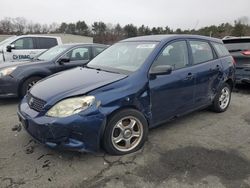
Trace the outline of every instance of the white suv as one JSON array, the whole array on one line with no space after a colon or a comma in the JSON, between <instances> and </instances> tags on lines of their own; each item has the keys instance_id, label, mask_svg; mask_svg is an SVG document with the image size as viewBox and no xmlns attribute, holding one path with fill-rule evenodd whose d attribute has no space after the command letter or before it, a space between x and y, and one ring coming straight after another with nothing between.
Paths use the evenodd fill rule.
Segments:
<instances>
[{"instance_id":1,"label":"white suv","mask_svg":"<svg viewBox=\"0 0 250 188\"><path fill-rule=\"evenodd\" d=\"M8 38L0 43L0 64L1 62L10 61L16 61L27 60L32 58L46 50L52 47L57 45L62 44L61 38L59 37L50 36L30 35L23 35L19 36L15 36Z\"/></svg>"}]
</instances>

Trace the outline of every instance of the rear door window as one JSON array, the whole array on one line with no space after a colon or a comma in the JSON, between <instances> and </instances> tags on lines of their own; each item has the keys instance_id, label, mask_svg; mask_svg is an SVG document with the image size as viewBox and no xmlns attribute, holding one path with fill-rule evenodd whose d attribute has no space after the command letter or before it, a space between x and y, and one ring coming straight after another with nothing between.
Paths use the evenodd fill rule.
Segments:
<instances>
[{"instance_id":1,"label":"rear door window","mask_svg":"<svg viewBox=\"0 0 250 188\"><path fill-rule=\"evenodd\" d=\"M229 51L227 49L223 44L212 42L212 44L216 51L219 57L222 57L230 55Z\"/></svg>"},{"instance_id":2,"label":"rear door window","mask_svg":"<svg viewBox=\"0 0 250 188\"><path fill-rule=\"evenodd\" d=\"M192 52L193 58L193 64L198 64L209 61L214 59L214 57L212 49L208 42L204 41L193 40L189 40Z\"/></svg>"},{"instance_id":3,"label":"rear door window","mask_svg":"<svg viewBox=\"0 0 250 188\"><path fill-rule=\"evenodd\" d=\"M37 40L37 49L48 49L57 45L58 44L56 39L54 38L50 38L38 37Z\"/></svg>"},{"instance_id":4,"label":"rear door window","mask_svg":"<svg viewBox=\"0 0 250 188\"><path fill-rule=\"evenodd\" d=\"M26 38L21 38L17 40L12 43L13 44L15 45L15 49L17 50L30 49L34 49L34 42L32 38L30 37L24 37Z\"/></svg>"}]
</instances>

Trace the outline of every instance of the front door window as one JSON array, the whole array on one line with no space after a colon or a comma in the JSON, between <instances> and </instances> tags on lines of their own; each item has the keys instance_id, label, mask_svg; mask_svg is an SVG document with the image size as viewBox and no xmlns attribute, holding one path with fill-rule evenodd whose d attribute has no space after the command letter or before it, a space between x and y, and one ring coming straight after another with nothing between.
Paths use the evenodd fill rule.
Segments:
<instances>
[{"instance_id":1,"label":"front door window","mask_svg":"<svg viewBox=\"0 0 250 188\"><path fill-rule=\"evenodd\" d=\"M166 47L165 48L154 63L153 66L164 65L171 65L173 68L173 70L179 69L188 66L188 52L187 45L185 41L178 41L172 43Z\"/></svg>"}]
</instances>

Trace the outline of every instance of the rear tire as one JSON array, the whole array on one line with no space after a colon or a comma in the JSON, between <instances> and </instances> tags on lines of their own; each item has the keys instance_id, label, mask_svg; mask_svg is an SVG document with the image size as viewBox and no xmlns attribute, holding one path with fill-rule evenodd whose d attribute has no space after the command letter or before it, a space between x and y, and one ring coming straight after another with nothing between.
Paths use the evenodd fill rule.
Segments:
<instances>
[{"instance_id":1,"label":"rear tire","mask_svg":"<svg viewBox=\"0 0 250 188\"><path fill-rule=\"evenodd\" d=\"M215 97L212 105L211 108L214 112L220 113L226 111L230 103L231 99L231 91L232 89L229 84L225 83L224 83L218 92Z\"/></svg>"},{"instance_id":2,"label":"rear tire","mask_svg":"<svg viewBox=\"0 0 250 188\"><path fill-rule=\"evenodd\" d=\"M20 90L20 97L24 97L31 88L33 85L36 85L34 84L43 78L37 76L35 77L33 77L29 78L23 82L23 83Z\"/></svg>"},{"instance_id":3,"label":"rear tire","mask_svg":"<svg viewBox=\"0 0 250 188\"><path fill-rule=\"evenodd\" d=\"M123 110L118 112L111 117L106 126L105 131L103 137L103 146L106 152L112 155L122 155L134 152L140 149L144 144L146 140L148 133L148 124L146 119L143 115L143 114L136 110L132 109L126 109L128 110Z\"/></svg>"}]
</instances>

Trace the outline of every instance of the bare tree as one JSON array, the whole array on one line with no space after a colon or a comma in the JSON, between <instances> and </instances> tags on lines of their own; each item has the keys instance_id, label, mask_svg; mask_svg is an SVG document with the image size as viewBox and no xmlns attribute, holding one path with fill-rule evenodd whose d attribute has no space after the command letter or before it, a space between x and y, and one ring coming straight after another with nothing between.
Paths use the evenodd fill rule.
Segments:
<instances>
[{"instance_id":1,"label":"bare tree","mask_svg":"<svg viewBox=\"0 0 250 188\"><path fill-rule=\"evenodd\" d=\"M41 28L42 28L41 24L37 23L35 23L34 26L34 33L38 33L37 34L41 33Z\"/></svg>"},{"instance_id":2,"label":"bare tree","mask_svg":"<svg viewBox=\"0 0 250 188\"><path fill-rule=\"evenodd\" d=\"M165 34L178 33L195 34L206 35L208 36L212 34L213 37L221 38L228 35L242 36L246 35L250 35L250 18L245 16L244 16L237 19L234 24L228 23L223 23L219 25L214 25L203 27L199 29L189 29L183 30L180 28L176 29L175 31L169 27L155 27L151 28L145 25L138 27L132 24L128 24L123 27L119 24L114 25L110 23L106 23L99 21L89 25L84 21L80 21L73 23L66 23L64 22L60 24L55 23L49 24L45 24L35 23L22 17L12 18L7 17L1 20L0 21L0 34L18 34L53 33L58 33L56 32L91 36L94 38L94 42L104 43L108 44L112 44L115 42L128 37L133 37L138 35Z\"/></svg>"},{"instance_id":3,"label":"bare tree","mask_svg":"<svg viewBox=\"0 0 250 188\"><path fill-rule=\"evenodd\" d=\"M12 23L12 19L10 18L4 18L4 19L0 21L0 26L2 29L3 34L12 34L14 31L14 27Z\"/></svg>"},{"instance_id":4,"label":"bare tree","mask_svg":"<svg viewBox=\"0 0 250 188\"><path fill-rule=\"evenodd\" d=\"M244 25L249 25L250 23L249 17L245 16L238 18L238 22L239 22Z\"/></svg>"},{"instance_id":5,"label":"bare tree","mask_svg":"<svg viewBox=\"0 0 250 188\"><path fill-rule=\"evenodd\" d=\"M27 26L26 27L27 21L25 18L21 17L17 17L17 18L12 19L12 22L15 29L15 32L18 34L23 34Z\"/></svg>"},{"instance_id":6,"label":"bare tree","mask_svg":"<svg viewBox=\"0 0 250 188\"><path fill-rule=\"evenodd\" d=\"M49 33L49 26L47 24L43 24L41 27L41 32L44 33Z\"/></svg>"},{"instance_id":7,"label":"bare tree","mask_svg":"<svg viewBox=\"0 0 250 188\"><path fill-rule=\"evenodd\" d=\"M53 23L49 25L49 32L52 33L57 32L59 28L59 24L58 24L54 22Z\"/></svg>"}]
</instances>

